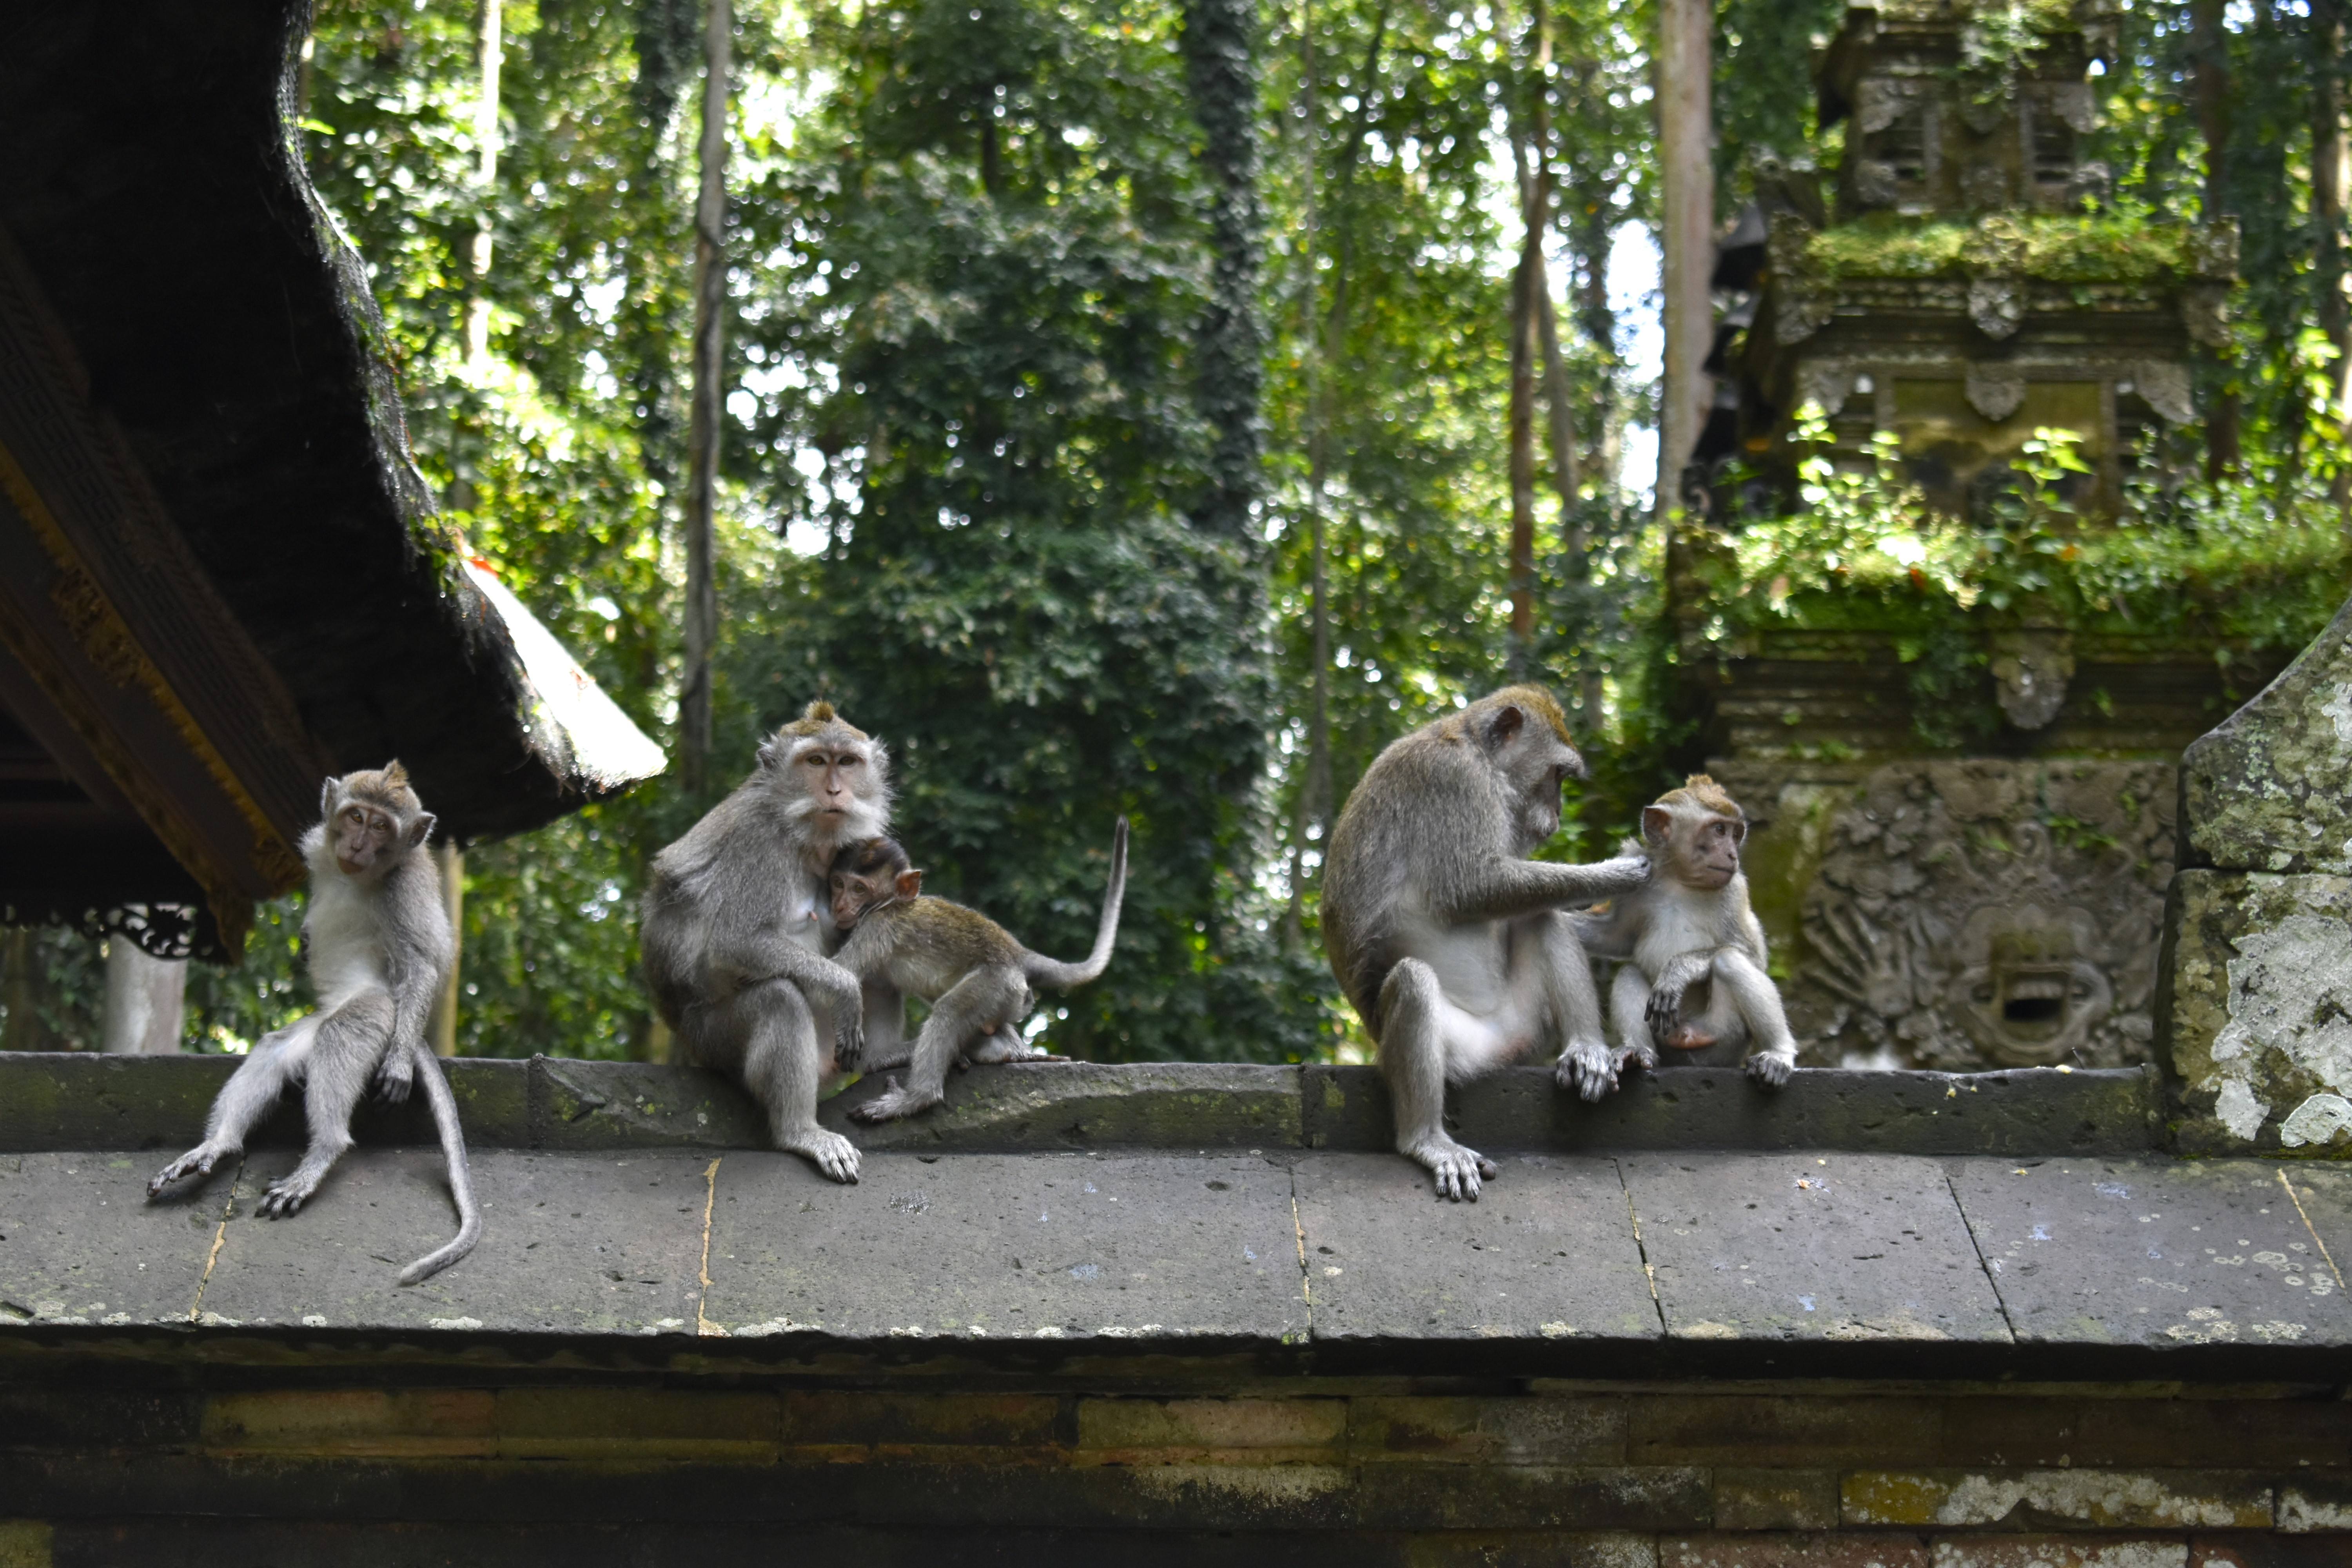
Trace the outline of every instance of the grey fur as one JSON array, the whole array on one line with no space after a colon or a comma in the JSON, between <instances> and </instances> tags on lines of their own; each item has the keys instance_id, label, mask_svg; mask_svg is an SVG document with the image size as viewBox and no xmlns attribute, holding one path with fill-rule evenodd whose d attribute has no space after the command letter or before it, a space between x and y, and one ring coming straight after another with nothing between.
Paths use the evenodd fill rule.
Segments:
<instances>
[{"instance_id":1,"label":"grey fur","mask_svg":"<svg viewBox=\"0 0 2352 1568\"><path fill-rule=\"evenodd\" d=\"M350 1120L372 1083L387 1100L403 1100L421 1077L433 1110L460 1225L454 1240L404 1269L399 1283L414 1285L467 1256L482 1227L454 1099L424 1036L425 1021L456 957L438 872L423 850L436 819L416 804L395 763L380 774L356 773L326 781L321 798L322 821L304 834L300 846L311 875L304 928L306 963L320 997L321 1009L258 1041L210 1108L205 1142L162 1170L148 1185L151 1199L188 1174L209 1174L221 1159L241 1154L252 1128L273 1108L288 1083L302 1084L310 1140L297 1169L269 1187L257 1206L266 1217L291 1216L311 1197L351 1142ZM339 863L330 829L355 797L391 814L395 825L384 868L349 873ZM404 805L354 795L354 782L390 779Z\"/></svg>"},{"instance_id":2,"label":"grey fur","mask_svg":"<svg viewBox=\"0 0 2352 1568\"><path fill-rule=\"evenodd\" d=\"M643 908L641 940L646 973L659 1012L695 1060L740 1081L766 1110L777 1147L804 1155L837 1182L856 1181L860 1156L849 1141L816 1125L815 1104L826 1054L820 1044L819 1019L831 1026L838 1066L856 1067L866 1042L869 1001L877 1035L888 1041L898 1033L888 998L867 996L857 977L822 953L835 935L824 895L824 876L840 844L886 833L890 800L887 749L814 704L809 716L782 730L760 751L759 763L746 781L656 858ZM794 760L812 746L859 758L856 779L811 781ZM818 808L835 799L845 803L845 816L829 820Z\"/></svg>"},{"instance_id":3,"label":"grey fur","mask_svg":"<svg viewBox=\"0 0 2352 1568\"><path fill-rule=\"evenodd\" d=\"M1637 856L1582 867L1533 862L1525 857L1559 830L1561 783L1585 772L1580 758L1558 731L1558 703L1539 688L1507 688L1391 744L1370 765L1350 796L1330 837L1321 898L1321 926L1331 967L1376 1042L1395 1109L1398 1151L1428 1168L1441 1195L1474 1199L1495 1166L1444 1131L1444 1085L1487 1073L1550 1037L1561 1044L1556 1072L1560 1084L1593 1100L1615 1088L1618 1068L1601 1035L1600 1003L1575 930L1563 911L1643 885L1649 863Z\"/></svg>"},{"instance_id":4,"label":"grey fur","mask_svg":"<svg viewBox=\"0 0 2352 1568\"><path fill-rule=\"evenodd\" d=\"M893 1079L887 1091L851 1111L858 1120L874 1123L914 1114L942 1102L947 1074L959 1061L1010 1061L1045 1059L1018 1044L1016 1030L1034 1010L1033 984L1065 990L1093 981L1106 971L1115 943L1127 872L1129 825L1123 817L1116 826L1108 885L1094 945L1087 960L1073 963L1034 953L986 917L942 900L923 897L867 909L835 957L870 987L886 984L897 997L913 994L932 1003L931 1010L904 1059L909 1067L904 1085ZM899 1064L875 1053L865 1063L868 1071Z\"/></svg>"}]
</instances>

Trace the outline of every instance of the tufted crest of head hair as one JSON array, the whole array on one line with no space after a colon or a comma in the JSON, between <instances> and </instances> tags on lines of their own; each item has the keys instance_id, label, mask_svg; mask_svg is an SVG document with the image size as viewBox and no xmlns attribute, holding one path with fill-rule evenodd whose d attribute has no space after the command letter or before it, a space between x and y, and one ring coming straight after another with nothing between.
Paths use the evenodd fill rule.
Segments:
<instances>
[{"instance_id":1,"label":"tufted crest of head hair","mask_svg":"<svg viewBox=\"0 0 2352 1568\"><path fill-rule=\"evenodd\" d=\"M411 786L408 774L401 763L394 759L381 770L356 771L344 776L341 782L343 794L404 814L422 810L421 799Z\"/></svg>"},{"instance_id":2,"label":"tufted crest of head hair","mask_svg":"<svg viewBox=\"0 0 2352 1568\"><path fill-rule=\"evenodd\" d=\"M884 836L845 844L836 852L830 873L869 878L877 873L894 874L910 868L910 861L902 846L893 838Z\"/></svg>"},{"instance_id":3,"label":"tufted crest of head hair","mask_svg":"<svg viewBox=\"0 0 2352 1568\"><path fill-rule=\"evenodd\" d=\"M1564 710L1552 694L1543 688L1531 684L1520 684L1501 689L1484 699L1481 705L1493 707L1514 706L1520 708L1547 723L1563 743L1574 744L1567 725Z\"/></svg>"},{"instance_id":4,"label":"tufted crest of head hair","mask_svg":"<svg viewBox=\"0 0 2352 1568\"><path fill-rule=\"evenodd\" d=\"M1743 809L1706 773L1696 773L1687 776L1683 786L1663 795L1655 804L1662 806L1694 805L1716 815L1744 822L1745 818Z\"/></svg>"},{"instance_id":5,"label":"tufted crest of head hair","mask_svg":"<svg viewBox=\"0 0 2352 1568\"><path fill-rule=\"evenodd\" d=\"M821 699L809 702L801 718L782 727L778 733L797 738L813 737L830 731L845 732L847 737L861 740L868 739L866 733L840 719L829 702Z\"/></svg>"}]
</instances>

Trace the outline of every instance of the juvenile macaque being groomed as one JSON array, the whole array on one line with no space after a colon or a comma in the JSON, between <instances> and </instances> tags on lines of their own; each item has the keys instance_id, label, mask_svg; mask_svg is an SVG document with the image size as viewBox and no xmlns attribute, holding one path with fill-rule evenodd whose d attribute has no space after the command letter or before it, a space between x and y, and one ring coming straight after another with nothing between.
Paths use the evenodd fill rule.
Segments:
<instances>
[{"instance_id":1,"label":"juvenile macaque being groomed","mask_svg":"<svg viewBox=\"0 0 2352 1568\"><path fill-rule=\"evenodd\" d=\"M268 1188L257 1207L268 1218L291 1216L310 1198L351 1142L352 1115L372 1083L387 1100L400 1101L422 1080L435 1118L460 1221L457 1237L403 1270L399 1282L413 1285L467 1257L481 1227L454 1098L422 1031L441 990L456 953L437 871L424 848L436 820L422 805L399 762L380 770L357 772L327 781L321 796L322 822L304 834L300 847L311 874L303 931L308 968L320 1000L318 1011L261 1039L239 1066L211 1107L205 1142L160 1171L148 1186L151 1199L184 1176L210 1173L220 1160L240 1154L252 1127L271 1110L288 1084L301 1084L310 1134L306 1153L294 1171Z\"/></svg>"},{"instance_id":2,"label":"juvenile macaque being groomed","mask_svg":"<svg viewBox=\"0 0 2352 1568\"><path fill-rule=\"evenodd\" d=\"M1767 967L1766 938L1752 910L1739 858L1748 828L1744 812L1709 776L1696 774L1643 810L1643 840L1657 873L1647 887L1616 898L1606 913L1578 917L1588 947L1598 955L1627 960L1612 986L1612 1017L1621 1050L1645 1067L1657 1065L1657 1047L1665 1047L1689 1065L1728 1065L1751 1041L1756 1048L1744 1061L1748 1075L1768 1088L1784 1087L1792 1072L1798 1048Z\"/></svg>"},{"instance_id":3,"label":"juvenile macaque being groomed","mask_svg":"<svg viewBox=\"0 0 2352 1568\"><path fill-rule=\"evenodd\" d=\"M835 957L870 987L879 983L933 1004L911 1049L905 1084L893 1079L887 1092L850 1112L861 1121L880 1121L915 1114L942 1101L947 1073L958 1061L993 1062L1040 1058L1018 1044L1017 1027L1034 1008L1033 984L1066 990L1096 979L1106 970L1116 937L1126 877L1129 824L1121 818L1115 830L1108 887L1093 950L1080 963L1064 963L1030 952L996 923L971 909L920 893L922 873L912 867L902 847L886 837L843 848L831 869L830 889L834 922L850 935ZM868 1071L897 1064L877 1056L867 1058Z\"/></svg>"}]
</instances>

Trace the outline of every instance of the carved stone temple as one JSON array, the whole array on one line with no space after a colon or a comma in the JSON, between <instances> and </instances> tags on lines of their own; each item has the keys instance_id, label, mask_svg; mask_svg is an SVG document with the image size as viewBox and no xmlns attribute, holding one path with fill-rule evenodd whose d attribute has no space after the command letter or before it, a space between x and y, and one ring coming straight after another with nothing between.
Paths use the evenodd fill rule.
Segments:
<instances>
[{"instance_id":1,"label":"carved stone temple","mask_svg":"<svg viewBox=\"0 0 2352 1568\"><path fill-rule=\"evenodd\" d=\"M2190 360L2220 337L2237 245L2233 228L2126 221L2095 212L2108 175L2089 152L2097 112L2091 68L2111 53L2116 14L2108 0L1982 7L1935 0L1855 6L1816 65L1822 126L1844 126L1843 157L1826 183L1803 160L1759 160L1756 202L1724 242L1714 283L1727 307L1716 350L1717 401L1686 493L1713 521L1677 538L1669 576L1681 697L1697 736L1686 757L1725 782L1757 821L1749 872L1806 1061L1969 1069L2036 1065L2118 1066L2148 1059L2164 892L2172 870L2178 756L2273 672L2258 657L2183 638L2085 631L2030 611L1970 623L1944 656L1958 686L1922 698L1916 641L1850 626L1726 632L1695 569L1747 516L1795 507L1800 409L1818 404L1840 465L1866 463L1874 437L1892 433L1905 474L1941 512L1967 515L1998 491L2037 427L2073 429L2089 468L2072 499L2094 527L2107 527L2135 463L2193 461L2199 445ZM1982 721L1956 729L1937 709L1965 706Z\"/></svg>"}]
</instances>

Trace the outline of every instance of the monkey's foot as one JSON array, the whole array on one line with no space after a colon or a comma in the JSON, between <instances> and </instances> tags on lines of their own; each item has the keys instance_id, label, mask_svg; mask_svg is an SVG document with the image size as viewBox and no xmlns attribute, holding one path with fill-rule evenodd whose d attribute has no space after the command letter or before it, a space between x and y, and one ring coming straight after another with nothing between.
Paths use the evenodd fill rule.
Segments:
<instances>
[{"instance_id":1,"label":"monkey's foot","mask_svg":"<svg viewBox=\"0 0 2352 1568\"><path fill-rule=\"evenodd\" d=\"M1759 1052L1748 1058L1744 1065L1748 1075L1761 1087L1776 1089L1785 1087L1790 1079L1794 1064L1790 1058L1768 1052Z\"/></svg>"},{"instance_id":2,"label":"monkey's foot","mask_svg":"<svg viewBox=\"0 0 2352 1568\"><path fill-rule=\"evenodd\" d=\"M1563 1089L1571 1090L1587 1101L1596 1101L1618 1087L1618 1064L1606 1046L1595 1040L1571 1044L1562 1054L1555 1068L1556 1082Z\"/></svg>"},{"instance_id":3,"label":"monkey's foot","mask_svg":"<svg viewBox=\"0 0 2352 1568\"><path fill-rule=\"evenodd\" d=\"M784 1151L800 1154L811 1160L822 1173L839 1183L856 1184L859 1176L860 1155L857 1148L845 1138L825 1130L811 1127L780 1141L780 1145Z\"/></svg>"},{"instance_id":4,"label":"monkey's foot","mask_svg":"<svg viewBox=\"0 0 2352 1568\"><path fill-rule=\"evenodd\" d=\"M1679 1050L1691 1051L1707 1048L1717 1044L1718 1037L1694 1026L1681 1025L1675 1029L1662 1041L1667 1047Z\"/></svg>"},{"instance_id":5,"label":"monkey's foot","mask_svg":"<svg viewBox=\"0 0 2352 1568\"><path fill-rule=\"evenodd\" d=\"M935 1092L926 1092L900 1085L894 1078L886 1091L873 1100L852 1109L849 1113L854 1119L871 1123L899 1119L918 1113L943 1102L944 1096Z\"/></svg>"},{"instance_id":6,"label":"monkey's foot","mask_svg":"<svg viewBox=\"0 0 2352 1568\"><path fill-rule=\"evenodd\" d=\"M267 1218L291 1217L314 1194L320 1184L320 1177L307 1175L299 1166L296 1171L274 1184L266 1191L257 1205L258 1214Z\"/></svg>"},{"instance_id":7,"label":"monkey's foot","mask_svg":"<svg viewBox=\"0 0 2352 1568\"><path fill-rule=\"evenodd\" d=\"M1482 1179L1492 1180L1499 1173L1496 1165L1480 1153L1440 1134L1402 1151L1409 1157L1431 1171L1435 1194L1453 1201L1478 1201Z\"/></svg>"},{"instance_id":8,"label":"monkey's foot","mask_svg":"<svg viewBox=\"0 0 2352 1568\"><path fill-rule=\"evenodd\" d=\"M161 1195L166 1187L190 1174L210 1175L219 1158L237 1152L206 1143L188 1152L163 1168L148 1184L147 1193L151 1199Z\"/></svg>"}]
</instances>

